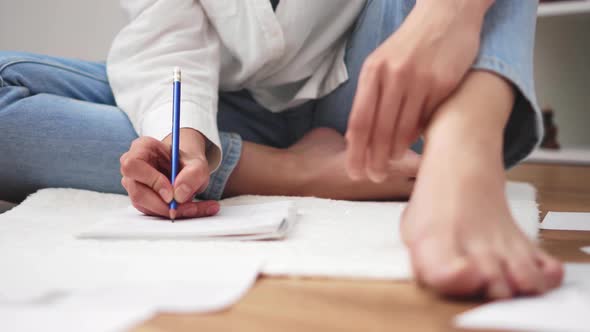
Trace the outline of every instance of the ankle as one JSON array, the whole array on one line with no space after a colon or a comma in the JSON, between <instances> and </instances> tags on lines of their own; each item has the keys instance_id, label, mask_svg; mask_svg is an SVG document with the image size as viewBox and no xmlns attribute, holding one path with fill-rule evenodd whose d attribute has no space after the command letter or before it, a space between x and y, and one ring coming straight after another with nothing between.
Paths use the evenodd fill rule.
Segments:
<instances>
[{"instance_id":1,"label":"ankle","mask_svg":"<svg viewBox=\"0 0 590 332\"><path fill-rule=\"evenodd\" d=\"M309 195L310 173L305 160L304 154L288 149L281 149L276 151L275 160L277 161L279 176L284 179L285 189L285 195L290 196L305 196Z\"/></svg>"}]
</instances>

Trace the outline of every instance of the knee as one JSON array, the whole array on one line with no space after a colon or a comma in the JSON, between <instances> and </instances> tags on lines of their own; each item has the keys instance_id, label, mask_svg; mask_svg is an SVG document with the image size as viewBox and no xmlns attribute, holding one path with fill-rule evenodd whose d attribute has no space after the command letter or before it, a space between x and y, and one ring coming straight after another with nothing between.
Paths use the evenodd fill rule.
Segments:
<instances>
[{"instance_id":1,"label":"knee","mask_svg":"<svg viewBox=\"0 0 590 332\"><path fill-rule=\"evenodd\" d=\"M368 0L362 13L370 18L366 21L374 23L379 22L385 25L395 23L395 25L399 25L412 9L415 6L416 0Z\"/></svg>"},{"instance_id":2,"label":"knee","mask_svg":"<svg viewBox=\"0 0 590 332\"><path fill-rule=\"evenodd\" d=\"M21 83L25 77L29 76L27 73L31 74L35 72L34 63L38 58L39 56L30 53L13 51L0 51L0 87L22 85Z\"/></svg>"}]
</instances>

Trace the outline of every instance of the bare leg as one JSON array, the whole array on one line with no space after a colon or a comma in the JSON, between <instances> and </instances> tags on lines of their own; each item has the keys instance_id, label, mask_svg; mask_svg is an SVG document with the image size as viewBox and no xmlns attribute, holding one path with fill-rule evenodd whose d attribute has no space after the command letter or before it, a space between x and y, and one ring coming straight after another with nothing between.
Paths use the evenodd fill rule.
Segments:
<instances>
[{"instance_id":1,"label":"bare leg","mask_svg":"<svg viewBox=\"0 0 590 332\"><path fill-rule=\"evenodd\" d=\"M366 200L407 199L412 191L415 173L419 162L419 157L410 155L401 165L397 165L397 172L393 172L386 182L378 184L373 183L367 179L358 181L354 181L349 178L345 170L345 138L334 130L323 128L317 128L309 133L293 146L287 149L276 149L248 142L244 143L241 159L229 179L224 193L226 197L244 194L305 196L312 196L335 199Z\"/></svg>"},{"instance_id":2,"label":"bare leg","mask_svg":"<svg viewBox=\"0 0 590 332\"><path fill-rule=\"evenodd\" d=\"M481 292L491 298L502 298L520 294L541 293L557 286L562 278L561 264L530 242L517 227L510 213L505 195L505 174L502 161L502 150L503 130L514 101L514 93L510 84L494 74L476 71L468 74L459 89L441 105L426 131L426 146L415 189L402 220L402 235L410 250L417 279L428 286L444 294L455 295L470 295Z\"/></svg>"}]
</instances>

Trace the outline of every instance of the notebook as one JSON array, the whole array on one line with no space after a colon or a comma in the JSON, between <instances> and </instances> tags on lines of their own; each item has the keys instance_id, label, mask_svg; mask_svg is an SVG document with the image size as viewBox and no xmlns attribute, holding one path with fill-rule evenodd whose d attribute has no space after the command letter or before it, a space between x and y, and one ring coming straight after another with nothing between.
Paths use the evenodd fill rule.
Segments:
<instances>
[{"instance_id":1,"label":"notebook","mask_svg":"<svg viewBox=\"0 0 590 332\"><path fill-rule=\"evenodd\" d=\"M139 239L158 240L163 239L204 240L267 240L284 238L295 221L296 213L294 202L290 201L279 201L270 203L227 206L223 206L217 215L205 218L181 219L174 222L163 218L147 216L131 207L109 213L99 222L77 235L78 238L95 239Z\"/></svg>"}]
</instances>

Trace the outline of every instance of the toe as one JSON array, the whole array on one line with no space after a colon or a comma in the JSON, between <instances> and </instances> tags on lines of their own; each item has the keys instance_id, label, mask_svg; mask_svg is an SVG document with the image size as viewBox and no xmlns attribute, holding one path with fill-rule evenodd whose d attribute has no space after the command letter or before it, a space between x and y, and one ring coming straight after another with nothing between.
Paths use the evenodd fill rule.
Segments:
<instances>
[{"instance_id":1,"label":"toe","mask_svg":"<svg viewBox=\"0 0 590 332\"><path fill-rule=\"evenodd\" d=\"M558 260L544 252L543 250L539 249L536 254L537 258L537 265L541 270L546 283L547 289L552 289L558 287L561 283L564 277L564 273L563 264Z\"/></svg>"},{"instance_id":2,"label":"toe","mask_svg":"<svg viewBox=\"0 0 590 332\"><path fill-rule=\"evenodd\" d=\"M497 253L490 251L476 253L472 256L476 263L480 274L482 275L485 281L485 293L488 298L494 300L509 298L513 296L513 290L508 279L507 272L502 261Z\"/></svg>"},{"instance_id":3,"label":"toe","mask_svg":"<svg viewBox=\"0 0 590 332\"><path fill-rule=\"evenodd\" d=\"M448 296L468 296L473 295L478 292L482 285L482 281L475 268L474 264L456 250L450 241L435 237L429 237L429 238L416 242L410 250L414 269L418 282L440 294Z\"/></svg>"},{"instance_id":4,"label":"toe","mask_svg":"<svg viewBox=\"0 0 590 332\"><path fill-rule=\"evenodd\" d=\"M533 256L526 253L515 254L510 255L506 256L505 260L508 271L509 279L517 294L524 295L531 295L543 293L546 287L545 279Z\"/></svg>"}]
</instances>

